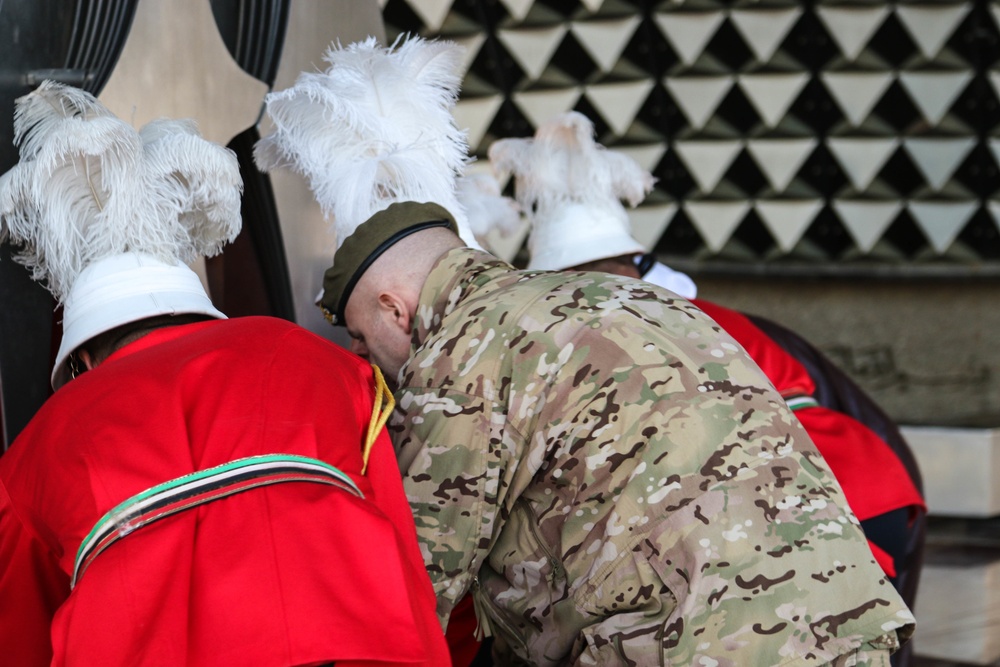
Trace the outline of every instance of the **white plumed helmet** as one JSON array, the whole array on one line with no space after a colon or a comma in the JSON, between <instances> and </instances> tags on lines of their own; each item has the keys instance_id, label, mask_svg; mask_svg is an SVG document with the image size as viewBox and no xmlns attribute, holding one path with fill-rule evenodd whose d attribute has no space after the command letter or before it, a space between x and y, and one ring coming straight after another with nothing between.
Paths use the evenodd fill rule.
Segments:
<instances>
[{"instance_id":1,"label":"white plumed helmet","mask_svg":"<svg viewBox=\"0 0 1000 667\"><path fill-rule=\"evenodd\" d=\"M64 307L63 336L50 379L56 389L69 379L68 358L78 347L99 334L128 323L159 315L196 314L225 318L212 304L197 275L185 264L199 257L215 255L239 234L242 183L236 158L230 150L201 138L192 120L154 120L138 132L84 91L49 81L17 101L14 121L15 141L20 150L21 162L0 178L0 224L12 243L22 246L17 257Z\"/></svg>"},{"instance_id":2,"label":"white plumed helmet","mask_svg":"<svg viewBox=\"0 0 1000 667\"><path fill-rule=\"evenodd\" d=\"M560 115L537 128L534 138L501 139L493 143L489 150L489 158L496 172L502 175L511 174L515 177L515 197L532 224L528 245L530 253L529 269L560 270L597 260L645 251L644 247L632 237L627 212L622 204L623 200L634 208L653 187L656 179L630 157L607 149L594 141L593 123L581 113L571 111Z\"/></svg>"},{"instance_id":3,"label":"white plumed helmet","mask_svg":"<svg viewBox=\"0 0 1000 667\"><path fill-rule=\"evenodd\" d=\"M478 247L456 195L456 180L469 159L466 134L456 126L452 111L457 101L461 83L464 48L453 42L400 37L391 47L380 46L374 37L345 46L332 45L323 57L330 66L323 72L301 72L292 88L271 93L265 98L266 110L275 130L257 142L254 151L255 162L263 172L288 166L305 177L325 216L332 221L338 248L363 222L397 202L431 202L444 207L455 219L461 238L471 246Z\"/></svg>"}]
</instances>

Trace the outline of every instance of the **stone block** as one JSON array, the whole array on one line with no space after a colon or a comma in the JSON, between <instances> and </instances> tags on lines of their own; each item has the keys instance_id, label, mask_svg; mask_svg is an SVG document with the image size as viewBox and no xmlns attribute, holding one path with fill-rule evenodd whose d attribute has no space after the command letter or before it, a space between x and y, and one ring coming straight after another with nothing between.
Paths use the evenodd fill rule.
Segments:
<instances>
[{"instance_id":1,"label":"stone block","mask_svg":"<svg viewBox=\"0 0 1000 667\"><path fill-rule=\"evenodd\" d=\"M952 663L991 665L1000 660L1000 583L1000 552L992 547L965 546L929 547L927 552L914 612L918 627L913 638L916 656L946 660Z\"/></svg>"},{"instance_id":2,"label":"stone block","mask_svg":"<svg viewBox=\"0 0 1000 667\"><path fill-rule=\"evenodd\" d=\"M901 430L918 462L923 478L926 501L931 515L976 518L984 518L1000 515L1000 429L987 429L903 426Z\"/></svg>"}]
</instances>

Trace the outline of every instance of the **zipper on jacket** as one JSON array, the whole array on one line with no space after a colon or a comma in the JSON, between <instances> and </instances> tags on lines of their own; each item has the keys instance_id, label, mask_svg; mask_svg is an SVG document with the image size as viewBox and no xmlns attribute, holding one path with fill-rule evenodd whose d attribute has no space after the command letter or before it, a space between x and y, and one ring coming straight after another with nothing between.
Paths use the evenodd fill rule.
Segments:
<instances>
[{"instance_id":1,"label":"zipper on jacket","mask_svg":"<svg viewBox=\"0 0 1000 667\"><path fill-rule=\"evenodd\" d=\"M503 640L514 644L519 650L519 656L526 659L528 655L527 646L520 633L515 630L504 618L500 610L482 587L479 578L477 574L473 578L473 605L477 618L476 639L481 641L483 637L497 636L494 628L499 629Z\"/></svg>"},{"instance_id":2,"label":"zipper on jacket","mask_svg":"<svg viewBox=\"0 0 1000 667\"><path fill-rule=\"evenodd\" d=\"M540 532L539 522L536 514L528 501L521 498L518 503L528 515L527 520L531 534L540 547L549 563L551 570L548 578L550 583L554 588L557 581L566 579L566 571L561 559L557 557L544 539Z\"/></svg>"}]
</instances>

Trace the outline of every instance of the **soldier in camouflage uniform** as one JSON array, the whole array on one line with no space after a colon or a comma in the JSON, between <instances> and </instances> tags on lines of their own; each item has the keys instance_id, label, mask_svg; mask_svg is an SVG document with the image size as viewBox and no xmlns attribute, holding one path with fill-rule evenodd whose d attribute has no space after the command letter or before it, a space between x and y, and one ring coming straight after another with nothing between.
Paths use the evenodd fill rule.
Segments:
<instances>
[{"instance_id":1,"label":"soldier in camouflage uniform","mask_svg":"<svg viewBox=\"0 0 1000 667\"><path fill-rule=\"evenodd\" d=\"M443 619L471 587L482 629L496 637L494 651L500 664L577 665L681 665L882 664L912 629L912 616L878 568L836 482L790 410L741 347L690 303L639 280L589 273L522 273L486 253L456 247L445 252L425 278L412 314L411 344L400 372L392 434L403 463L404 481ZM346 308L348 328L362 353L381 344L366 321L364 274ZM449 216L443 211L397 204L370 220L372 225L409 207L414 224ZM336 285L328 281L326 306L336 308ZM368 272L385 270L380 258Z\"/></svg>"},{"instance_id":2,"label":"soldier in camouflage uniform","mask_svg":"<svg viewBox=\"0 0 1000 667\"><path fill-rule=\"evenodd\" d=\"M785 402L737 343L689 302L642 281L599 274L523 272L460 241L450 190L434 205L392 178L402 169L387 162L378 171L377 193L389 195L341 237L320 301L333 324L346 324L357 352L372 359L396 380L397 411L390 423L426 564L436 591L442 624L458 600L472 590L482 632L495 637L494 658L504 665L888 665L888 657L913 630L913 617L877 567L839 487ZM281 155L309 176L321 204L333 189L320 171L304 168L299 156L312 150L317 118L326 118L329 134L340 131L333 103L321 114L311 109L300 126L278 118ZM318 104L320 93L300 96L302 105ZM338 225L351 212L336 213Z\"/></svg>"}]
</instances>

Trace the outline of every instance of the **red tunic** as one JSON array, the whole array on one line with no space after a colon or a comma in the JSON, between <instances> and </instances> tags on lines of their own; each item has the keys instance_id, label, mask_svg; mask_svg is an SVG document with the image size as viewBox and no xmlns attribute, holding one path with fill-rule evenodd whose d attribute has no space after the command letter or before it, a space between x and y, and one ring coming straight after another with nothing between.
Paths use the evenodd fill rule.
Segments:
<instances>
[{"instance_id":1,"label":"red tunic","mask_svg":"<svg viewBox=\"0 0 1000 667\"><path fill-rule=\"evenodd\" d=\"M886 443L867 427L850 416L820 406L798 409L795 413L838 480L854 513L862 521L896 509L913 506L925 508L923 499L902 462ZM815 392L815 385L804 366L768 337L742 314L707 301L693 300L696 305L711 317L743 347L768 377L783 397L810 396ZM892 560L886 553L870 542L877 559L890 576L895 576Z\"/></svg>"},{"instance_id":2,"label":"red tunic","mask_svg":"<svg viewBox=\"0 0 1000 667\"><path fill-rule=\"evenodd\" d=\"M337 347L283 320L253 317L159 329L114 354L99 367L66 384L43 407L0 461L0 655L3 663L23 667L47 665L284 667L334 662L338 665L447 665L447 652L392 448L384 429L373 449L366 476L361 474L361 450L372 411L374 388L371 366ZM70 593L69 578L79 543L103 514L123 500L170 479L247 456L281 453L323 459L352 477L366 500L325 484L292 482L248 490L139 528L102 552Z\"/></svg>"}]
</instances>

